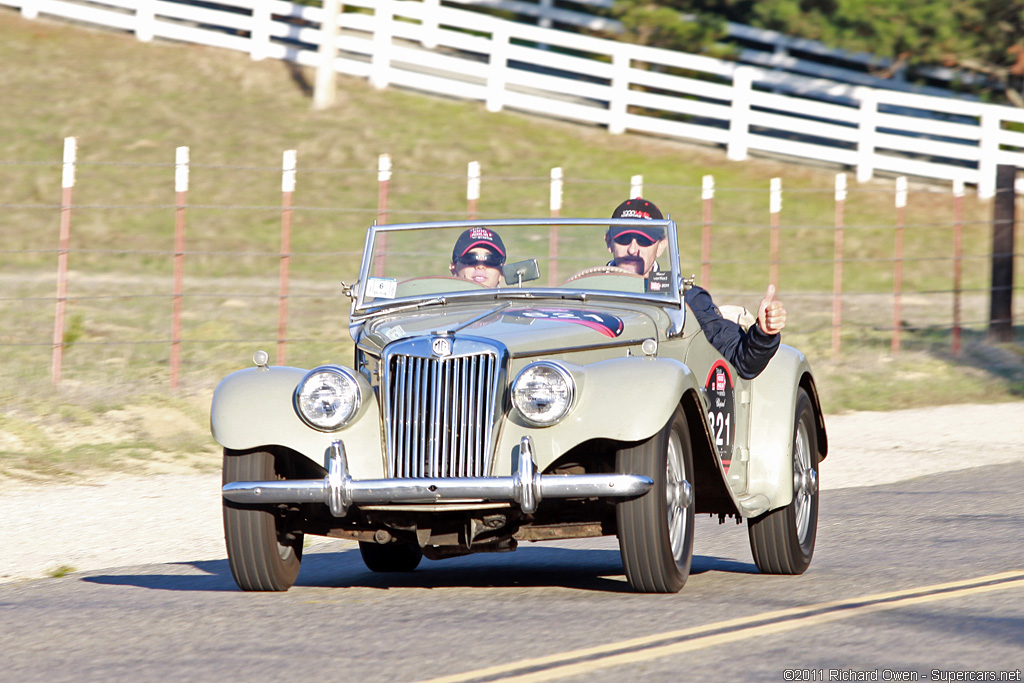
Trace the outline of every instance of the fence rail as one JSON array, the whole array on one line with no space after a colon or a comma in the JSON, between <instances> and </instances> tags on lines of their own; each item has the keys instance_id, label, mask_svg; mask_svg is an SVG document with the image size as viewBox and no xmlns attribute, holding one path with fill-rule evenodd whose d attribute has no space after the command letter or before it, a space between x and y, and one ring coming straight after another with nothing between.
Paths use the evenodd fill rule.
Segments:
<instances>
[{"instance_id":1,"label":"fence rail","mask_svg":"<svg viewBox=\"0 0 1024 683\"><path fill-rule=\"evenodd\" d=\"M966 100L872 88L534 26L442 5L439 0L351 0L339 16L334 71L367 79L378 88L394 86L483 102L490 111L513 109L607 127L612 135L630 131L723 146L731 160L745 160L752 151L824 162L855 170L857 181L867 181L880 172L975 185L980 198L994 197L997 165L1024 166L1024 110ZM324 8L274 0L225 0L197 5L159 0L0 0L0 4L18 8L26 18L56 17L129 31L145 42L158 38L202 44L249 53L253 59L280 59L318 67Z\"/></svg>"}]
</instances>

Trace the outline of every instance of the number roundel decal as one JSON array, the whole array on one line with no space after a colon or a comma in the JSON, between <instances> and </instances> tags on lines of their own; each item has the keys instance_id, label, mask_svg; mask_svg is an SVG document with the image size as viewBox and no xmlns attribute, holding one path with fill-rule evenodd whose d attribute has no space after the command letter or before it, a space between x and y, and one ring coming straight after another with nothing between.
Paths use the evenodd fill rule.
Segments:
<instances>
[{"instance_id":1,"label":"number roundel decal","mask_svg":"<svg viewBox=\"0 0 1024 683\"><path fill-rule=\"evenodd\" d=\"M727 472L730 466L735 436L736 423L733 379L727 363L723 360L718 360L711 367L705 385L705 391L708 401L707 417L711 433L722 459L724 466Z\"/></svg>"}]
</instances>

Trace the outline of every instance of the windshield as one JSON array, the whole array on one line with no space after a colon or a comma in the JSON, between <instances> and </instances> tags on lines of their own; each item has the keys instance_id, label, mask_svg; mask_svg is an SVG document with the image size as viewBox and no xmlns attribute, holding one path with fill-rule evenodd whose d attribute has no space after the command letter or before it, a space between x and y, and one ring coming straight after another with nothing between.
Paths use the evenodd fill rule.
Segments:
<instances>
[{"instance_id":1,"label":"windshield","mask_svg":"<svg viewBox=\"0 0 1024 683\"><path fill-rule=\"evenodd\" d=\"M504 221L466 221L374 226L369 230L360 273L356 310L371 309L386 305L456 297L565 296L577 292L652 299L667 303L679 301L678 257L675 224L669 220L607 219L547 219Z\"/></svg>"}]
</instances>

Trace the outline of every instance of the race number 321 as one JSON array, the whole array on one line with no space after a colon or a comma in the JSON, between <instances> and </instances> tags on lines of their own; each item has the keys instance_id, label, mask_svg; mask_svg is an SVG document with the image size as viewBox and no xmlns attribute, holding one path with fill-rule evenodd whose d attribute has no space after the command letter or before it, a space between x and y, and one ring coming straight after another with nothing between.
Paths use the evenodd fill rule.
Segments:
<instances>
[{"instance_id":1,"label":"race number 321","mask_svg":"<svg viewBox=\"0 0 1024 683\"><path fill-rule=\"evenodd\" d=\"M730 466L735 434L735 407L733 382L729 368L725 361L719 360L711 368L706 381L705 390L708 401L708 408L707 417L710 429L726 470Z\"/></svg>"}]
</instances>

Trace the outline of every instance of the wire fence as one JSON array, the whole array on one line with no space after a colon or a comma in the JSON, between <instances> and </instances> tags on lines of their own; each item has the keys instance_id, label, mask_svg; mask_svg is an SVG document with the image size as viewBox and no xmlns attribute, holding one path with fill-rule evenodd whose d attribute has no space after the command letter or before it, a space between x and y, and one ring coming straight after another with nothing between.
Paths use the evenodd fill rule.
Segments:
<instances>
[{"instance_id":1,"label":"wire fence","mask_svg":"<svg viewBox=\"0 0 1024 683\"><path fill-rule=\"evenodd\" d=\"M0 209L10 218L0 234L2 346L16 363L39 366L48 350L51 382L60 384L68 367L78 376L145 370L177 389L183 372L210 375L239 364L240 348L276 347L275 363L335 361L351 348L341 280L356 278L367 224L441 219L610 215L609 193L674 198L684 263L719 302L755 305L768 282L777 285L791 312L789 333L819 354L840 359L851 340L873 339L890 354L899 354L907 340L945 345L950 353L959 354L964 334L983 335L993 320L991 271L996 257L1018 261L1021 253L993 254L992 203L965 200L963 186L910 188L902 176L890 186L847 186L845 173L836 174L834 187L784 189L781 177L761 187L718 188L710 175L698 186L649 182L637 174L621 181L567 176L557 167L547 176L488 176L472 161L465 174L396 171L388 155L380 155L377 169L299 168L294 150L284 151L281 166L191 165L188 147L177 148L175 163L78 162L76 139L67 138L62 162L0 161L0 171L17 176L42 167L60 170L60 203L0 195ZM190 183L192 172L212 172L247 187L250 173L281 178L275 202L207 202L210 193ZM343 206L295 203L298 173L304 178L349 179L365 188L376 187L376 203ZM143 201L101 201L108 179L86 188L97 168L115 172L119 183L131 183L134 175L156 170L168 178L162 191L175 201L157 200L151 188ZM534 198L522 213L489 197L518 183ZM418 198L441 193L446 201L426 206ZM1021 314L1010 306L1010 327Z\"/></svg>"}]
</instances>

